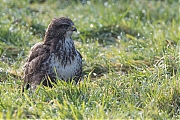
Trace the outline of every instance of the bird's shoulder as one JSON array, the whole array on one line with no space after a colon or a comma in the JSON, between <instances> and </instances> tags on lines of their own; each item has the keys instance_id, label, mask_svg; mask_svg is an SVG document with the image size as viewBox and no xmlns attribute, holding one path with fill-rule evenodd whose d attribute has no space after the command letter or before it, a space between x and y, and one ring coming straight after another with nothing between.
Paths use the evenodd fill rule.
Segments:
<instances>
[{"instance_id":1,"label":"bird's shoulder","mask_svg":"<svg viewBox=\"0 0 180 120\"><path fill-rule=\"evenodd\" d=\"M46 45L42 42L38 42L40 43L37 43L32 47L31 48L29 56L27 60L27 62L31 62L32 60L36 58L40 58L48 55L50 51L49 48L50 47Z\"/></svg>"},{"instance_id":2,"label":"bird's shoulder","mask_svg":"<svg viewBox=\"0 0 180 120\"><path fill-rule=\"evenodd\" d=\"M48 58L50 54L49 46L48 46L41 42L37 43L31 48L30 53L28 57L24 66L25 71L28 70L27 72L30 73L32 73L36 71L41 67L42 63L44 63Z\"/></svg>"}]
</instances>

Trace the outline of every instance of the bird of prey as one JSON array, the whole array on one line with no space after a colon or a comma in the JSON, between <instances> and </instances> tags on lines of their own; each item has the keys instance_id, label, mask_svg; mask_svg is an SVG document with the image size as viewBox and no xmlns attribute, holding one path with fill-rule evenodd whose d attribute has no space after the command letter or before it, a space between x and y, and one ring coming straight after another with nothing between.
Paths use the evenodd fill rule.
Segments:
<instances>
[{"instance_id":1,"label":"bird of prey","mask_svg":"<svg viewBox=\"0 0 180 120\"><path fill-rule=\"evenodd\" d=\"M77 83L80 79L82 74L82 57L80 53L77 50L74 45L74 43L71 37L73 33L73 31L77 31L74 24L71 19L65 17L61 17L59 18L54 18L49 25L47 29L45 34L44 41L36 44L31 48L30 53L23 68L24 68L24 82L22 86L22 90L24 91L24 88L28 89L29 87L33 90L41 83L46 86L48 86L52 87L52 82L56 82L57 77L58 78L65 81L72 80L73 80Z\"/></svg>"}]
</instances>

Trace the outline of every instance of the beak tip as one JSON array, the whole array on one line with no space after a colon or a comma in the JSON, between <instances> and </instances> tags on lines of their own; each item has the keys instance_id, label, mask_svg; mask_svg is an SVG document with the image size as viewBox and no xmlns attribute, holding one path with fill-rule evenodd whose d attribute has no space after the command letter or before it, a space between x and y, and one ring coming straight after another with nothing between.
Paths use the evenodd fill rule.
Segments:
<instances>
[{"instance_id":1,"label":"beak tip","mask_svg":"<svg viewBox=\"0 0 180 120\"><path fill-rule=\"evenodd\" d=\"M74 24L73 26L72 24L71 29L72 31L76 31L77 33L77 30Z\"/></svg>"},{"instance_id":2,"label":"beak tip","mask_svg":"<svg viewBox=\"0 0 180 120\"><path fill-rule=\"evenodd\" d=\"M77 32L77 29L75 28L74 27L73 31Z\"/></svg>"}]
</instances>

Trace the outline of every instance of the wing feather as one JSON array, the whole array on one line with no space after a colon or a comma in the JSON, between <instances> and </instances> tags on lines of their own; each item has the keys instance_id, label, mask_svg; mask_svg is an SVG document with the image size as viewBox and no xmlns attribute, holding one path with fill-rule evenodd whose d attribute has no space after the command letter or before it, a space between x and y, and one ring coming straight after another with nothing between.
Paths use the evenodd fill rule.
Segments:
<instances>
[{"instance_id":1,"label":"wing feather","mask_svg":"<svg viewBox=\"0 0 180 120\"><path fill-rule=\"evenodd\" d=\"M23 88L24 90L24 86L29 83L32 84L36 82L40 83L42 79L45 74L46 70L41 68L43 67L41 67L43 63L47 60L50 54L50 51L48 46L43 43L38 43L36 44L31 48L29 56L26 61L26 62L23 68L24 68L24 81ZM33 79L34 76L36 76L36 79Z\"/></svg>"}]
</instances>

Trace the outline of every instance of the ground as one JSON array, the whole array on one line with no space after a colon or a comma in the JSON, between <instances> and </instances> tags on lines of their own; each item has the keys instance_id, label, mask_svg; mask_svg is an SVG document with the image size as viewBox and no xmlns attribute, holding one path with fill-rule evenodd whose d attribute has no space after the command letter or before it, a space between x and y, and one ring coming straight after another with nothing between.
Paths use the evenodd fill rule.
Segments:
<instances>
[{"instance_id":1,"label":"ground","mask_svg":"<svg viewBox=\"0 0 180 120\"><path fill-rule=\"evenodd\" d=\"M52 0L31 0L27 1L21 0L17 1L9 0L0 0L0 78L0 118L8 119L33 118L46 119L50 118L71 119L173 119L180 119L180 26L180 19L179 10L180 2L177 0L163 0L159 1L137 0L129 0L125 1L121 0L109 0L108 2L104 0L80 1L65 1L67 2ZM52 18L63 16L71 18L74 22L78 31L73 37L76 47L83 56L83 75L84 81L77 85L67 83L60 81L52 88L48 88L40 85L37 90L33 92L28 90L21 94L22 74L22 68L31 46L40 41L43 41L45 31Z\"/></svg>"}]
</instances>

